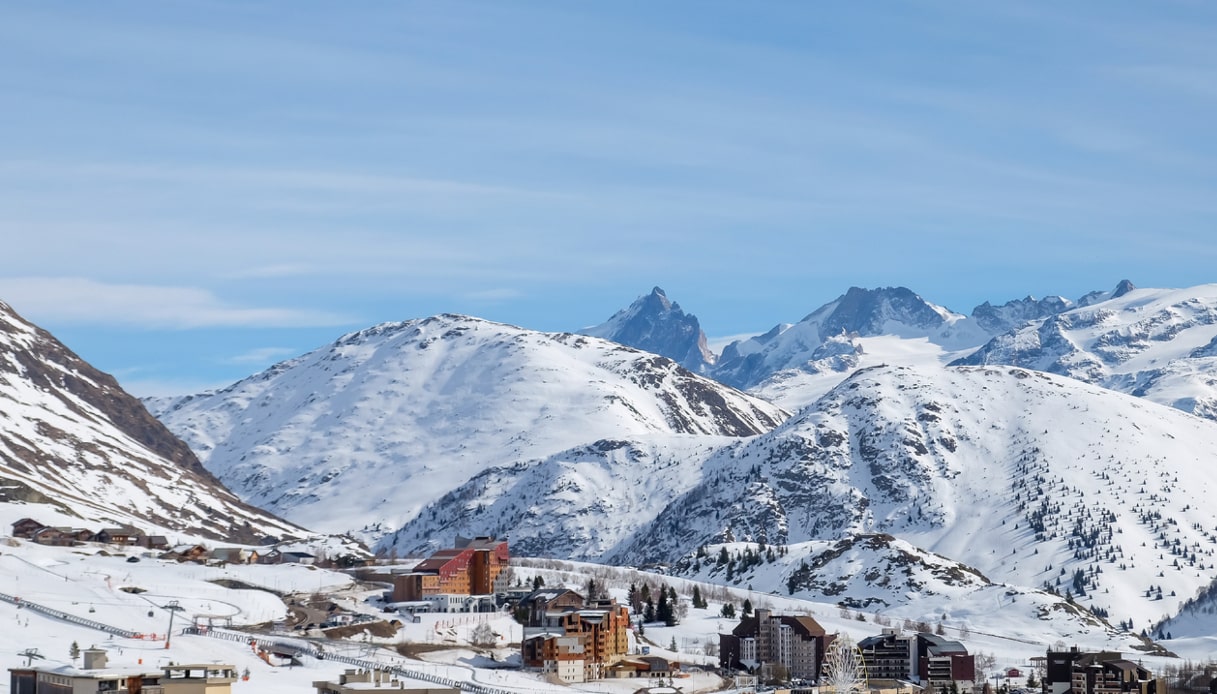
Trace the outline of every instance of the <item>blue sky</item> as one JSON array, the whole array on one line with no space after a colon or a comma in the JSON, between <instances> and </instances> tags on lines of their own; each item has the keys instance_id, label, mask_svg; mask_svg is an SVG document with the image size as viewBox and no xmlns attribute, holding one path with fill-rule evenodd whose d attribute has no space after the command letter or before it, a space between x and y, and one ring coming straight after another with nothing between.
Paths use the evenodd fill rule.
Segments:
<instances>
[{"instance_id":1,"label":"blue sky","mask_svg":"<svg viewBox=\"0 0 1217 694\"><path fill-rule=\"evenodd\" d=\"M904 285L957 312L1030 294L1075 297L1126 278L1141 286L1178 287L1213 282L1217 247L1217 6L1204 2L977 3L973 2L232 2L187 0L171 3L6 3L0 10L0 298L139 395L176 393L225 384L378 322L457 311L545 331L598 323L657 284L698 318L711 336L758 332L801 317L850 287Z\"/></svg>"}]
</instances>

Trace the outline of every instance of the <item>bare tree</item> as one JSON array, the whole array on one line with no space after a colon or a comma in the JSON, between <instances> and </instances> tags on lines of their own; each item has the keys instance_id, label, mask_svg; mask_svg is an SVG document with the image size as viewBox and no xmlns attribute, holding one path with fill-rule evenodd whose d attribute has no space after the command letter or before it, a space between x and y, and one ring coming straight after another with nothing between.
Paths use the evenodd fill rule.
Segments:
<instances>
[{"instance_id":1,"label":"bare tree","mask_svg":"<svg viewBox=\"0 0 1217 694\"><path fill-rule=\"evenodd\" d=\"M491 647L497 644L498 635L491 626L488 621L482 621L471 631L469 639L471 644L478 647Z\"/></svg>"}]
</instances>

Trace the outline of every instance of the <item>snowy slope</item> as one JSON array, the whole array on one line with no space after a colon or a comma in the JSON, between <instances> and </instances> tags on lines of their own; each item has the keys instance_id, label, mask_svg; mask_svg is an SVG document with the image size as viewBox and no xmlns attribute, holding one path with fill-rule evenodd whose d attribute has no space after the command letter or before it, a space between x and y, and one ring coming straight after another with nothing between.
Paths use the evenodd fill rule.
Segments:
<instances>
[{"instance_id":1,"label":"snowy slope","mask_svg":"<svg viewBox=\"0 0 1217 694\"><path fill-rule=\"evenodd\" d=\"M834 541L812 541L777 547L734 543L707 546L703 555L684 558L674 570L680 576L737 585L783 585L781 593L816 602L829 602L862 615L869 613L897 621L882 626L902 627L904 620L949 626L954 629L992 629L995 607L1007 621L996 633L1012 639L1043 638L1042 625L1034 622L1051 622L1058 635L1091 634L1141 643L1136 637L1058 595L1043 591L993 582L975 569L919 548L886 534L870 534Z\"/></svg>"},{"instance_id":2,"label":"snowy slope","mask_svg":"<svg viewBox=\"0 0 1217 694\"><path fill-rule=\"evenodd\" d=\"M1009 367L918 370L883 366L858 373L774 431L723 450L706 460L700 480L608 560L629 563L669 560L710 542L749 541L780 545L882 532L976 568L994 581L1077 593L1075 574L1086 605L1109 610L1114 619L1133 618L1139 628L1177 610L1182 601L1217 577L1217 514L1208 501L1217 490L1217 427L1183 413L1064 378Z\"/></svg>"},{"instance_id":3,"label":"snowy slope","mask_svg":"<svg viewBox=\"0 0 1217 694\"><path fill-rule=\"evenodd\" d=\"M304 650L320 645L332 656L324 659L303 656L298 667L274 667L258 658L242 637L231 641L181 633L183 626L211 615L243 628L282 618L288 613L280 594L325 593L344 608L358 612L377 611L365 601L370 592L352 584L347 575L297 565L208 567L144 558L135 564L92 547L69 549L44 547L7 539L0 560L0 591L70 614L137 631L154 639L118 638L0 600L0 621L9 625L0 635L0 669L26 664L21 652L33 648L42 656L35 664L52 668L71 668L70 644L107 649L110 670L156 670L169 663L229 663L250 677L232 683L235 694L282 694L310 691L313 680L333 680L350 665L332 658L338 654L514 692L597 692L601 694L629 694L638 688L635 680L608 680L572 686L551 684L539 674L500 668L517 657L521 628L503 613L475 615L421 614L419 624L405 623L395 637L362 638L346 642L279 634ZM997 586L980 586L935 596L897 608L872 607L844 610L835 605L623 569L562 562L516 562L513 571L524 582L538 576L549 586L582 590L591 576L615 598L624 601L630 585L671 586L686 607L695 584L709 603L706 609L688 608L679 625L647 624L644 635L630 634L631 646L649 645L652 654L676 659L688 665L715 663L702 647L739 623L719 616L725 602L740 610L746 600L759 609L811 616L830 633L845 633L857 640L886 628L927 622L961 640L973 654L994 653L996 667L1024 663L1058 639L1093 650L1116 650L1135 655L1157 673L1171 661L1141 652L1138 640L1094 624L1050 596L1007 591ZM467 640L483 622L501 636L501 646L490 651L471 648ZM1184 658L1201 659L1209 653L1204 640L1169 642ZM711 674L699 673L681 681L687 690L710 691L723 686ZM170 649L165 644L169 601L179 602ZM765 571L784 572L790 564L779 561L756 568L753 579L766 582ZM406 659L392 648L413 643L426 660ZM850 561L851 552L842 552L841 561ZM406 688L426 685L408 680Z\"/></svg>"},{"instance_id":4,"label":"snowy slope","mask_svg":"<svg viewBox=\"0 0 1217 694\"><path fill-rule=\"evenodd\" d=\"M810 616L831 634L848 634L856 641L889 628L914 631L922 624L964 644L970 653L995 657L984 679L1015 664L1025 670L1031 658L1043 657L1049 645L1061 642L1087 650L1120 651L1133 657L1158 673L1179 659L1166 657L1161 647L1106 624L1058 597L1043 592L984 582L956 582L955 586L933 582L922 598L891 607L874 602L868 607L840 607L835 597L824 603L803 589L790 596L784 587L775 593L747 588L784 583L791 570L824 556L818 573L833 575L855 575L855 566L881 566L891 561L899 584L907 567L909 579L918 580L933 571L952 571L952 563L895 541L868 546L878 539L874 535L842 549L835 543L809 543L790 547L790 553L750 568L745 583L731 587L715 585L724 572L703 566L699 577L714 573L711 584L678 576L649 574L631 569L542 560L520 560L514 573L526 581L533 576L542 576L546 586L562 585L581 591L590 575L621 600L631 586L648 585L653 595L661 585L675 590L681 601L688 605L695 585L708 603L707 608L690 608L677 626L666 627L660 622L647 623L643 638L651 643L651 653L695 663L707 638L732 630L738 621L720 616L724 602L741 611L745 603L781 614ZM1181 657L1207 659L1217 638L1178 639L1165 644ZM757 547L731 543L707 548L712 556L725 549L734 557Z\"/></svg>"},{"instance_id":5,"label":"snowy slope","mask_svg":"<svg viewBox=\"0 0 1217 694\"><path fill-rule=\"evenodd\" d=\"M182 399L157 414L195 449L211 470L249 501L316 528L360 532L370 540L398 529L427 505L488 469L526 463L602 440L628 441L687 436L710 438L752 436L769 430L788 416L780 409L687 371L670 360L593 337L542 333L463 316L447 315L384 325L344 336L331 345L279 365L218 392Z\"/></svg>"},{"instance_id":6,"label":"snowy slope","mask_svg":"<svg viewBox=\"0 0 1217 694\"><path fill-rule=\"evenodd\" d=\"M791 370L811 373L832 372L847 373L857 367L858 346L853 342L857 337L893 336L905 339L926 340L947 351L979 346L989 335L966 317L930 303L903 287L870 290L852 287L844 295L823 306L793 325L779 325L763 335L732 343L726 347L710 374L725 383L744 388L755 386L780 371Z\"/></svg>"},{"instance_id":7,"label":"snowy slope","mask_svg":"<svg viewBox=\"0 0 1217 694\"><path fill-rule=\"evenodd\" d=\"M29 504L27 515L46 524L50 516L78 519L72 525L91 525L95 531L106 525L130 524L148 531L177 530L207 537L253 542L265 536L303 536L306 531L241 502L203 468L193 453L145 410L138 400L122 391L113 378L92 368L46 332L25 321L8 306L0 302L0 502Z\"/></svg>"},{"instance_id":8,"label":"snowy slope","mask_svg":"<svg viewBox=\"0 0 1217 694\"><path fill-rule=\"evenodd\" d=\"M701 465L710 455L734 442L726 437L664 435L643 437L632 440L602 440L539 459L490 467L431 504L403 528L383 541L403 555L416 555L435 549L455 535L491 534L510 539L512 551L525 556L556 556L581 559L597 559L613 552L620 543L632 541L638 531L652 521L674 497L688 490L699 478Z\"/></svg>"},{"instance_id":9,"label":"snowy slope","mask_svg":"<svg viewBox=\"0 0 1217 694\"><path fill-rule=\"evenodd\" d=\"M1175 615L1165 618L1155 626L1149 629L1148 633L1154 638L1163 639L1210 637L1217 637L1214 633L1214 626L1217 622L1217 579L1211 583L1197 590L1196 594L1186 601Z\"/></svg>"},{"instance_id":10,"label":"snowy slope","mask_svg":"<svg viewBox=\"0 0 1217 694\"><path fill-rule=\"evenodd\" d=\"M1217 418L1217 303L1217 284L1183 289L1135 289L1124 283L1111 294L1092 298L1091 303L999 335L972 354L955 362L962 365L1007 364L1065 375L1167 405L1208 418Z\"/></svg>"},{"instance_id":11,"label":"snowy slope","mask_svg":"<svg viewBox=\"0 0 1217 694\"><path fill-rule=\"evenodd\" d=\"M997 305L987 302L975 307L967 317L928 302L906 288L862 289L853 287L844 295L813 312L798 323L778 325L766 334L727 344L711 375L725 382L746 387L749 392L793 411L813 402L857 369L888 364L919 367L941 366L969 356L992 337L1080 305L1089 306L1123 295L1133 288L1130 282L1122 281L1113 291L1093 291L1075 302L1056 295L1039 299L1029 296Z\"/></svg>"}]
</instances>

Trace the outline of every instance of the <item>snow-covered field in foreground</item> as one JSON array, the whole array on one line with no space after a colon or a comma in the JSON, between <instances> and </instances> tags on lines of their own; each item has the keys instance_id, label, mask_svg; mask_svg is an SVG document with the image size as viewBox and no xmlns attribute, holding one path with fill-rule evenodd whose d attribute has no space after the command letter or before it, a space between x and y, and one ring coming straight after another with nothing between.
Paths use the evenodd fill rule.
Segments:
<instances>
[{"instance_id":1,"label":"snow-covered field in foreground","mask_svg":"<svg viewBox=\"0 0 1217 694\"><path fill-rule=\"evenodd\" d=\"M107 648L110 668L155 668L170 663L226 663L249 673L249 679L234 683L233 692L274 694L312 691L312 681L336 678L348 665L304 656L301 668L271 667L241 643L179 633L200 614L230 619L234 625L261 623L284 618L287 609L280 599L268 591L224 588L215 581L230 581L284 593L328 593L350 610L377 611L364 600L378 591L360 589L344 574L295 565L210 567L172 563L141 556L138 562L127 561L137 550L107 555L94 545L71 549L42 547L19 540L0 541L0 592L80 617L150 635L157 638L122 638L45 616L28 608L0 601L0 664L5 670L26 664L21 652L35 648L45 658L36 664L53 667L71 665L70 646ZM348 642L321 641L327 651L519 692L574 690L627 694L638 688L639 681L606 681L566 687L545 682L533 674L502 668L517 661L521 627L504 614L487 615L423 615L420 624L406 624L394 639L371 639ZM715 659L705 654L705 646L738 622L718 617L723 598L740 607L746 597L754 605L782 612L810 614L830 632L843 631L858 639L879 631L873 615L844 614L839 608L776 596L703 586L703 592L712 596L708 610L690 609L684 621L675 627L647 626L643 641L633 641L634 646L650 644L652 654L678 659L687 665L711 665ZM1023 665L1050 644L1008 640L999 634L1029 632L1022 613L995 611L974 623L965 642L973 652L992 653L998 666ZM570 564L571 571L517 566L516 578L527 581L539 574L548 586L565 585L581 591L591 573L622 600L630 582L666 582L684 596L693 588L690 582L621 569ZM1217 639L1171 641L1168 645L1182 657L1205 661L1217 650ZM468 644L472 631L485 620L499 636L500 649L475 649ZM715 690L721 681L707 672L674 682L687 692ZM1084 648L1128 649L1126 644L1091 635L1075 643ZM403 642L418 644L423 660L407 659L389 648ZM176 614L170 649L164 647L171 600L184 609ZM1146 665L1159 670L1164 660L1145 657ZM0 677L0 692L8 691L7 673ZM1049 622L1038 625L1047 638ZM145 592L131 593L122 588L139 588Z\"/></svg>"}]
</instances>

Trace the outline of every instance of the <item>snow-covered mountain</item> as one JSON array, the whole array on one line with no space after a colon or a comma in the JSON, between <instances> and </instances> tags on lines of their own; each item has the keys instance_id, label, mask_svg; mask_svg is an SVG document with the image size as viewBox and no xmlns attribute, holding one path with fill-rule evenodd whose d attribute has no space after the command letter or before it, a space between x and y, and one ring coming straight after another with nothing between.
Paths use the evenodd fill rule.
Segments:
<instances>
[{"instance_id":1,"label":"snow-covered mountain","mask_svg":"<svg viewBox=\"0 0 1217 694\"><path fill-rule=\"evenodd\" d=\"M1070 309L1076 304L1060 296L1049 296L1039 300L1029 295L1022 299L1011 300L999 306L994 306L987 301L973 309L971 317L980 328L990 335L996 335L1022 326L1032 321L1054 315ZM1092 299L1097 298L1093 292L1086 297Z\"/></svg>"},{"instance_id":2,"label":"snow-covered mountain","mask_svg":"<svg viewBox=\"0 0 1217 694\"><path fill-rule=\"evenodd\" d=\"M1073 592L1081 602L1136 621L1138 628L1176 610L1182 601L1217 577L1217 513L1207 501L1217 490L1217 430L1209 423L1173 410L1067 379L1014 368L960 368L923 372L899 366L862 371L771 433L726 448L706 461L700 482L675 501L609 560L643 562L661 560L713 542L748 541L782 545L883 532L977 569L994 581Z\"/></svg>"},{"instance_id":3,"label":"snow-covered mountain","mask_svg":"<svg viewBox=\"0 0 1217 694\"><path fill-rule=\"evenodd\" d=\"M162 404L158 416L194 448L212 471L251 502L314 528L357 532L371 540L398 529L428 505L490 469L528 467L564 452L582 448L611 450L619 441L662 459L678 459L683 448L766 432L788 417L783 410L692 373L669 359L590 336L542 333L464 316L446 315L383 325L344 336L331 344L215 392ZM598 499L583 495L577 502L590 505ZM672 492L656 484L657 496Z\"/></svg>"},{"instance_id":4,"label":"snow-covered mountain","mask_svg":"<svg viewBox=\"0 0 1217 694\"><path fill-rule=\"evenodd\" d=\"M232 541L256 542L264 537L303 536L306 531L241 502L201 465L189 448L152 417L138 400L123 391L112 377L93 368L46 332L23 319L7 305L0 302L0 502L29 505L28 515L49 525L55 519L78 519L77 524L109 525L130 524L148 530L159 528Z\"/></svg>"},{"instance_id":5,"label":"snow-covered mountain","mask_svg":"<svg viewBox=\"0 0 1217 694\"><path fill-rule=\"evenodd\" d=\"M1064 378L1009 367L920 370L883 366L857 373L814 404L769 433L734 441L666 442L666 447L607 440L537 461L490 468L426 509L394 538L402 550L424 548L428 539L485 527L508 537L524 551L634 565L670 562L715 542L752 542L787 548L791 552L823 552L815 543L848 542L881 533L971 568L996 583L1053 591L1142 628L1177 609L1183 600L1217 577L1217 514L1205 500L1217 492L1217 428L1177 411ZM858 577L838 580L828 573L804 577L798 585L812 599L855 600ZM858 570L874 586L865 594L891 607L918 597L910 587L879 580L889 573L882 567ZM745 571L733 575L736 584L753 583ZM814 565L816 556L795 557Z\"/></svg>"},{"instance_id":6,"label":"snow-covered mountain","mask_svg":"<svg viewBox=\"0 0 1217 694\"><path fill-rule=\"evenodd\" d=\"M616 313L605 323L581 330L580 334L598 337L670 358L693 372L704 373L717 357L708 349L706 337L696 317L683 311L677 303L671 302L660 287L656 287L648 294L640 297L628 307Z\"/></svg>"},{"instance_id":7,"label":"snow-covered mountain","mask_svg":"<svg viewBox=\"0 0 1217 694\"><path fill-rule=\"evenodd\" d=\"M1102 354L1124 352L1124 365L1165 344L1191 348L1171 364L1203 372L1217 334L1207 296L1217 289L1137 290L1125 284L1071 303L1058 297L981 305L970 319L935 306L905 289L854 290L795 324L731 346L718 364L759 379L752 394L786 393L796 416L683 369L671 360L589 336L544 333L453 315L375 326L214 393L183 399L157 411L221 479L253 501L311 526L356 531L401 555L445 545L458 533L506 536L519 553L629 564L672 563L691 576L728 577L691 559L704 546L748 542L780 547L786 563L778 585L758 584L764 590L794 589L819 600L866 600L895 609L919 599L917 585L945 596L947 588L1021 596L1048 590L1138 630L1155 625L1216 578L1217 515L1205 502L1217 489L1217 428L1186 413L1069 378L1014 367L942 365L951 351L984 345L990 330L1029 320L1068 326L1137 325L1077 342ZM921 567L898 581L881 581L901 560ZM736 570L729 579L742 586L774 578ZM1045 610L1064 604L1055 597L1039 597Z\"/></svg>"},{"instance_id":8,"label":"snow-covered mountain","mask_svg":"<svg viewBox=\"0 0 1217 694\"><path fill-rule=\"evenodd\" d=\"M1212 419L1217 418L1217 284L1185 289L1134 289L1130 283L1122 282L1115 291L1083 299L1077 308L1036 321L997 336L975 352L954 362L961 365L1007 364L1059 374L1157 402Z\"/></svg>"},{"instance_id":9,"label":"snow-covered mountain","mask_svg":"<svg viewBox=\"0 0 1217 694\"><path fill-rule=\"evenodd\" d=\"M907 288L862 289L853 286L846 293L793 324L776 326L765 334L729 344L710 373L716 379L740 388L751 388L785 370L810 373L833 371L845 374L857 367L860 350L856 341L860 337L893 336L912 341L927 341L940 349L952 350L978 346L986 340L989 334L964 316L928 302Z\"/></svg>"},{"instance_id":10,"label":"snow-covered mountain","mask_svg":"<svg viewBox=\"0 0 1217 694\"><path fill-rule=\"evenodd\" d=\"M975 307L968 317L928 302L906 288L867 289L851 288L845 295L813 312L799 323L778 325L765 334L728 344L710 375L791 410L806 406L830 390L856 369L891 364L928 368L955 362L973 353L994 336L1079 306L1089 306L1120 297L1133 288L1126 279L1113 290L1091 292L1074 302L1059 296L1018 298L996 306L988 302Z\"/></svg>"}]
</instances>

